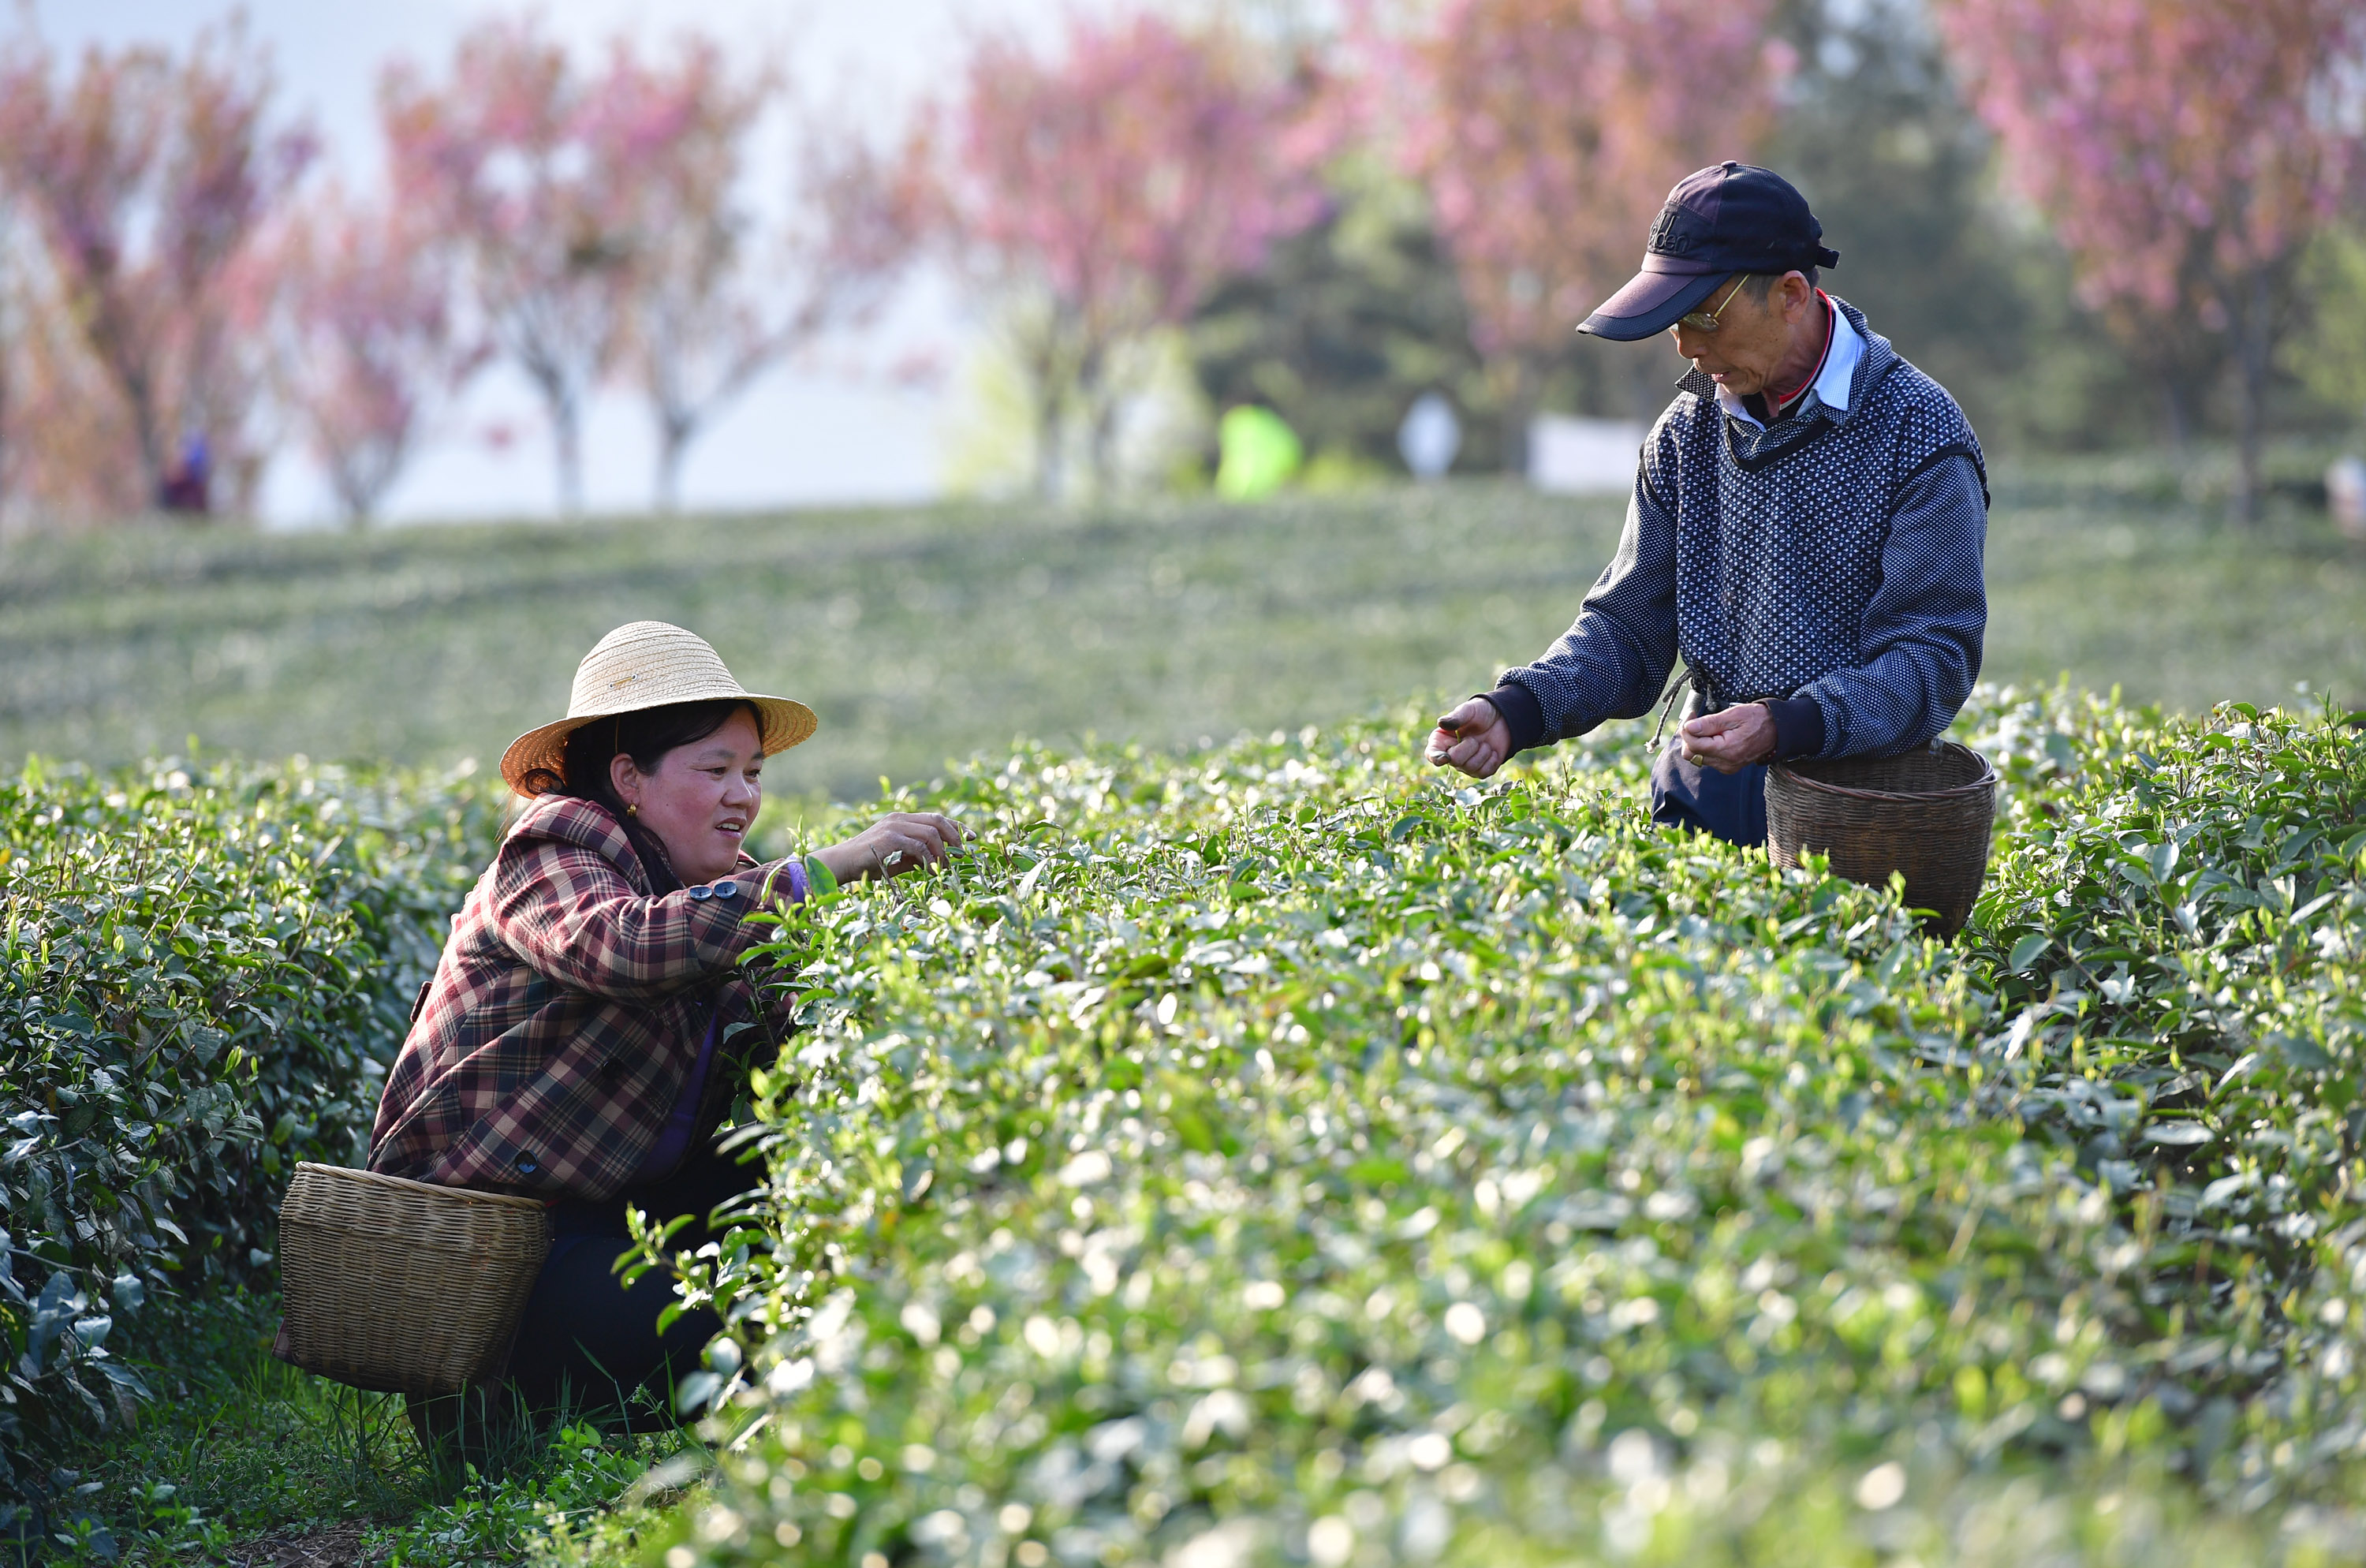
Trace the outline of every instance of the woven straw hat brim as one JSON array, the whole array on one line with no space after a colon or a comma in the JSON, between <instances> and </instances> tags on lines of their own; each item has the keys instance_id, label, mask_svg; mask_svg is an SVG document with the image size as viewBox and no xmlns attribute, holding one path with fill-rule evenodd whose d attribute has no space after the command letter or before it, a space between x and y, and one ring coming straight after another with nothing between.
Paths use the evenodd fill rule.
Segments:
<instances>
[{"instance_id":1,"label":"woven straw hat brim","mask_svg":"<svg viewBox=\"0 0 2366 1568\"><path fill-rule=\"evenodd\" d=\"M817 729L817 718L808 706L793 699L748 692L734 679L712 648L693 633L661 622L638 622L615 629L601 641L578 667L567 716L521 734L504 751L501 774L514 791L526 795L525 779L539 769L560 774L568 738L587 724L653 707L727 698L749 703L760 716L760 750L768 757L806 740Z\"/></svg>"}]
</instances>

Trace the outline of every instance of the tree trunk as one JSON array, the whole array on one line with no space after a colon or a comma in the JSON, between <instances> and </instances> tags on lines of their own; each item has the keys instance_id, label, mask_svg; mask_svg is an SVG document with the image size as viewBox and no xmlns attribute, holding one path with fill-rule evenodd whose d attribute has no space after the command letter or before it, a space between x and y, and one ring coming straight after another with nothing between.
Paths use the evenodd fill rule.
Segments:
<instances>
[{"instance_id":1,"label":"tree trunk","mask_svg":"<svg viewBox=\"0 0 2366 1568\"><path fill-rule=\"evenodd\" d=\"M1059 401L1048 383L1048 372L1039 369L1031 399L1031 438L1033 445L1034 485L1039 497L1046 502L1056 502L1061 495L1061 423Z\"/></svg>"},{"instance_id":2,"label":"tree trunk","mask_svg":"<svg viewBox=\"0 0 2366 1568\"><path fill-rule=\"evenodd\" d=\"M1117 457L1118 426L1121 410L1121 400L1104 389L1097 398L1092 424L1092 457L1096 498L1114 498L1120 487L1121 476Z\"/></svg>"},{"instance_id":3,"label":"tree trunk","mask_svg":"<svg viewBox=\"0 0 2366 1568\"><path fill-rule=\"evenodd\" d=\"M583 399L590 387L579 387L569 373L567 360L531 337L523 337L513 345L518 364L542 398L553 437L558 508L560 517L571 519L580 516L582 504L580 439Z\"/></svg>"},{"instance_id":4,"label":"tree trunk","mask_svg":"<svg viewBox=\"0 0 2366 1568\"><path fill-rule=\"evenodd\" d=\"M153 399L142 377L125 376L120 382L132 416L145 507L161 510L169 460Z\"/></svg>"},{"instance_id":5,"label":"tree trunk","mask_svg":"<svg viewBox=\"0 0 2366 1568\"><path fill-rule=\"evenodd\" d=\"M561 389L546 392L546 402L553 430L558 506L560 516L571 519L580 517L582 510L580 434L580 411L577 400Z\"/></svg>"},{"instance_id":6,"label":"tree trunk","mask_svg":"<svg viewBox=\"0 0 2366 1568\"><path fill-rule=\"evenodd\" d=\"M2237 378L2237 478L2233 511L2237 525L2248 526L2258 523L2263 512L2264 491L2261 459L2265 423L2265 404L2273 333L2271 284L2265 267L2254 267L2238 286L2243 292L2229 313L2234 328Z\"/></svg>"},{"instance_id":7,"label":"tree trunk","mask_svg":"<svg viewBox=\"0 0 2366 1568\"><path fill-rule=\"evenodd\" d=\"M1528 423L1533 412L1533 381L1525 355L1514 351L1497 362L1489 379L1494 382L1499 400L1501 465L1504 473L1515 478L1526 478L1528 463Z\"/></svg>"},{"instance_id":8,"label":"tree trunk","mask_svg":"<svg viewBox=\"0 0 2366 1568\"><path fill-rule=\"evenodd\" d=\"M659 447L654 496L656 511L666 515L677 515L680 510L681 476L689 446L696 432L696 420L692 416L677 412L659 414Z\"/></svg>"},{"instance_id":9,"label":"tree trunk","mask_svg":"<svg viewBox=\"0 0 2366 1568\"><path fill-rule=\"evenodd\" d=\"M0 228L0 541L7 538L9 520L9 497L6 485L6 465L11 445L8 437L14 388L10 377L16 345L15 322L9 287L11 280L4 269L7 236L4 228Z\"/></svg>"},{"instance_id":10,"label":"tree trunk","mask_svg":"<svg viewBox=\"0 0 2366 1568\"><path fill-rule=\"evenodd\" d=\"M1104 500L1115 491L1114 448L1117 400L1110 384L1109 355L1104 350L1089 351L1079 367L1075 400L1084 416L1086 447L1084 456L1093 500Z\"/></svg>"},{"instance_id":11,"label":"tree trunk","mask_svg":"<svg viewBox=\"0 0 2366 1568\"><path fill-rule=\"evenodd\" d=\"M358 534L367 529L373 509L373 499L364 479L353 473L340 473L333 476L333 487L337 491L344 513L344 522L347 531Z\"/></svg>"},{"instance_id":12,"label":"tree trunk","mask_svg":"<svg viewBox=\"0 0 2366 1568\"><path fill-rule=\"evenodd\" d=\"M141 506L160 511L169 459L154 384L135 351L128 346L107 290L96 290L89 315L81 323L81 337L107 378L113 382L130 417L142 491Z\"/></svg>"},{"instance_id":13,"label":"tree trunk","mask_svg":"<svg viewBox=\"0 0 2366 1568\"><path fill-rule=\"evenodd\" d=\"M1048 339L1031 354L1021 352L1028 379L1035 488L1040 498L1049 504L1060 500L1061 476L1062 419L1065 400L1057 382L1057 351Z\"/></svg>"},{"instance_id":14,"label":"tree trunk","mask_svg":"<svg viewBox=\"0 0 2366 1568\"><path fill-rule=\"evenodd\" d=\"M2191 382L2172 367L2162 378L2163 412L2168 440L2172 452L2180 459L2188 455L2197 421Z\"/></svg>"},{"instance_id":15,"label":"tree trunk","mask_svg":"<svg viewBox=\"0 0 2366 1568\"><path fill-rule=\"evenodd\" d=\"M8 537L10 516L9 495L6 487L6 464L13 443L9 439L15 386L10 374L16 360L18 321L14 260L14 210L0 203L0 541Z\"/></svg>"}]
</instances>

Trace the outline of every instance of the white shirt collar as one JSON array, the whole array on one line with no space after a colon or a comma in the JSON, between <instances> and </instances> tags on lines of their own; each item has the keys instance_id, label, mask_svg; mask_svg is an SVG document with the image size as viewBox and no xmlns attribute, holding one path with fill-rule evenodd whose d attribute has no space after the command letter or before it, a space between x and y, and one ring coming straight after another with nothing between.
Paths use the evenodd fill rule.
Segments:
<instances>
[{"instance_id":1,"label":"white shirt collar","mask_svg":"<svg viewBox=\"0 0 2366 1568\"><path fill-rule=\"evenodd\" d=\"M1831 341L1823 367L1812 386L1818 400L1833 412L1843 414L1847 412L1853 375L1867 348L1862 337L1827 296ZM1741 399L1718 385L1715 394L1723 412L1757 428L1764 428L1763 423L1748 411Z\"/></svg>"}]
</instances>

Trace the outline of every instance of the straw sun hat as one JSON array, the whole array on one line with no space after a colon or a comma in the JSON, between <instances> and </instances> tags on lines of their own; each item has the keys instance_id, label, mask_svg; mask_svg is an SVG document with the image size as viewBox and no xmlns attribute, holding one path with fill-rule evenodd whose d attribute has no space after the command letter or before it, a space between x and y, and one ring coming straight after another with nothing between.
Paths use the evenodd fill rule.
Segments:
<instances>
[{"instance_id":1,"label":"straw sun hat","mask_svg":"<svg viewBox=\"0 0 2366 1568\"><path fill-rule=\"evenodd\" d=\"M561 773L568 737L588 722L668 705L728 698L749 702L760 716L762 753L769 756L806 740L817 729L817 717L807 706L791 699L747 693L707 642L687 630L659 621L640 621L620 626L602 638L577 668L566 717L525 732L509 746L500 764L503 778L518 794L530 794L524 781L537 768Z\"/></svg>"}]
</instances>

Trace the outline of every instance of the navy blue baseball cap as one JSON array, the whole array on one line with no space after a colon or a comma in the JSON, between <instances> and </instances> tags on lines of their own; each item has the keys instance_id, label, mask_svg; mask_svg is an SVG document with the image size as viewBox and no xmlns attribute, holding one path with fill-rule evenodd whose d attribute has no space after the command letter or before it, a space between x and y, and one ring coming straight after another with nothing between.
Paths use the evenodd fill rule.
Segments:
<instances>
[{"instance_id":1,"label":"navy blue baseball cap","mask_svg":"<svg viewBox=\"0 0 2366 1568\"><path fill-rule=\"evenodd\" d=\"M1577 331L1615 341L1636 341L1654 336L1702 304L1722 281L1738 273L1780 273L1836 265L1840 254L1821 244L1822 229L1798 191L1781 176L1764 168L1729 161L1689 174L1673 188L1652 228L1640 271L1589 316Z\"/></svg>"}]
</instances>

